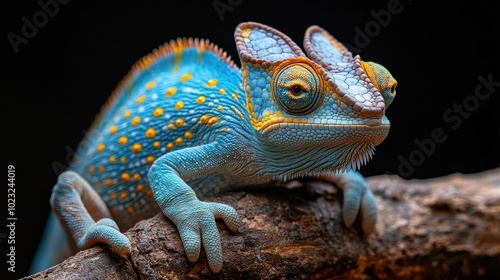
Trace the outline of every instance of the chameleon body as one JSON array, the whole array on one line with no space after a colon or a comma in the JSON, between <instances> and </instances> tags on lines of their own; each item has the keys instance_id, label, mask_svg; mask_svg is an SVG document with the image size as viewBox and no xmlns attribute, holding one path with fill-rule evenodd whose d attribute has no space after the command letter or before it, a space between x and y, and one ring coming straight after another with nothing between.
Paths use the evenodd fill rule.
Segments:
<instances>
[{"instance_id":1,"label":"chameleon body","mask_svg":"<svg viewBox=\"0 0 500 280\"><path fill-rule=\"evenodd\" d=\"M234 36L241 63L240 70L221 49L205 40L181 39L167 43L141 59L119 85L81 143L70 169L59 176L50 200L54 214L33 264L33 272L52 264L44 263L62 249L49 241L63 231L57 229L59 222L78 251L103 242L116 252L126 255L130 253L130 242L121 232L161 211L177 226L188 260L197 261L202 245L205 249L210 267L215 273L222 269L222 253L215 218L222 218L230 230L236 231L240 223L237 212L229 205L203 202L204 196L247 186L259 186L273 181L308 176L316 176L336 183L344 192L343 218L347 227L360 215L363 231L368 234L374 230L377 214L375 199L363 178L356 170L370 158L374 149L387 136L390 123L383 113L394 97L396 82L389 72L379 64L362 61L359 56L355 57L331 35L316 25L305 32L304 47L306 54L287 36L269 26L246 21L237 26Z\"/></svg>"}]
</instances>

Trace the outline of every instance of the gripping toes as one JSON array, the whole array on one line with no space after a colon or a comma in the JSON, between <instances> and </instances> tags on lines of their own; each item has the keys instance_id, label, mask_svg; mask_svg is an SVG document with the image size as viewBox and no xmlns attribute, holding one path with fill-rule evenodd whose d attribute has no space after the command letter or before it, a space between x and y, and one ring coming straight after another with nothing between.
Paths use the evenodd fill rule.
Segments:
<instances>
[{"instance_id":1,"label":"gripping toes","mask_svg":"<svg viewBox=\"0 0 500 280\"><path fill-rule=\"evenodd\" d=\"M98 243L104 243L110 246L110 249L119 254L124 255L129 255L131 250L131 246L130 242L126 236L121 233L118 229L118 227L114 221L108 218L103 218L93 225L89 227L86 233L81 238L78 242L78 246L83 249L92 247Z\"/></svg>"},{"instance_id":2,"label":"gripping toes","mask_svg":"<svg viewBox=\"0 0 500 280\"><path fill-rule=\"evenodd\" d=\"M194 262L198 260L202 243L206 252L209 265L213 272L218 272L222 269L223 259L219 233L215 222L215 218L222 218L231 231L235 231L238 229L240 222L237 212L231 207L223 204L198 201L193 201L180 207L174 207L177 209L168 215L173 221L177 227L185 249L188 260Z\"/></svg>"},{"instance_id":3,"label":"gripping toes","mask_svg":"<svg viewBox=\"0 0 500 280\"><path fill-rule=\"evenodd\" d=\"M360 215L362 229L365 234L369 234L374 231L377 218L377 210L376 201L372 192L363 178L359 173L351 172L341 176L339 185L344 191L343 214L344 223L348 228L352 225L357 215Z\"/></svg>"}]
</instances>

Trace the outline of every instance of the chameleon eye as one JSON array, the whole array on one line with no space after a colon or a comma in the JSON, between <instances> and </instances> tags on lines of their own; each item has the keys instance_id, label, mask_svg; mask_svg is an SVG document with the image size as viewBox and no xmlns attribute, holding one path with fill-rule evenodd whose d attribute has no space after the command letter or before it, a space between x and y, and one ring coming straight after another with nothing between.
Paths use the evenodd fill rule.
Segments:
<instances>
[{"instance_id":1,"label":"chameleon eye","mask_svg":"<svg viewBox=\"0 0 500 280\"><path fill-rule=\"evenodd\" d=\"M291 91L293 95L297 96L301 94L302 92L302 88L298 85L294 85L293 87L292 85Z\"/></svg>"},{"instance_id":2,"label":"chameleon eye","mask_svg":"<svg viewBox=\"0 0 500 280\"><path fill-rule=\"evenodd\" d=\"M279 65L275 71L274 70L272 89L273 96L276 104L285 112L292 115L302 115L310 113L317 108L322 99L323 83L314 67L308 63L302 62L298 62L291 60L293 61L286 61Z\"/></svg>"}]
</instances>

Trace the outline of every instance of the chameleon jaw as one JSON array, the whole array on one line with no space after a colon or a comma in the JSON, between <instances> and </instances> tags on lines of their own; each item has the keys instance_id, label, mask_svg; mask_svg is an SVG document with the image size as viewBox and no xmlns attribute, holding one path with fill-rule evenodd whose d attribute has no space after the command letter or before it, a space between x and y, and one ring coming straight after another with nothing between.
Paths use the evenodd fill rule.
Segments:
<instances>
[{"instance_id":1,"label":"chameleon jaw","mask_svg":"<svg viewBox=\"0 0 500 280\"><path fill-rule=\"evenodd\" d=\"M374 146L379 145L387 136L390 128L390 124L379 120L378 123L372 121L365 124L319 124L283 122L271 124L262 130L262 135L272 142L278 141L284 143L283 141L293 144L298 144L307 142L309 146L313 143L326 146L334 146L352 142L359 142L370 143Z\"/></svg>"}]
</instances>

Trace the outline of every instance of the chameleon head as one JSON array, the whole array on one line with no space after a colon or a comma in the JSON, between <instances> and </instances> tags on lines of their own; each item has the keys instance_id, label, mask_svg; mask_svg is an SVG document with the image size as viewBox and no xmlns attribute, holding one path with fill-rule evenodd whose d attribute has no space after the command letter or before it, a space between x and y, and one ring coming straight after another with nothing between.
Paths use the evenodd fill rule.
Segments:
<instances>
[{"instance_id":1,"label":"chameleon head","mask_svg":"<svg viewBox=\"0 0 500 280\"><path fill-rule=\"evenodd\" d=\"M362 61L358 55L354 57L344 46L322 28L315 26L308 28L305 34L304 46L307 56L289 37L268 26L251 22L239 24L235 32L235 37L239 56L242 63L242 71L248 111L251 123L266 149L279 149L281 153L297 154L304 150L313 155L328 155L323 164L310 170L317 172L347 168L358 168L367 161L372 154L375 146L381 143L389 132L389 121L385 116L385 111L394 98L397 83L387 69L376 63Z\"/></svg>"}]
</instances>

